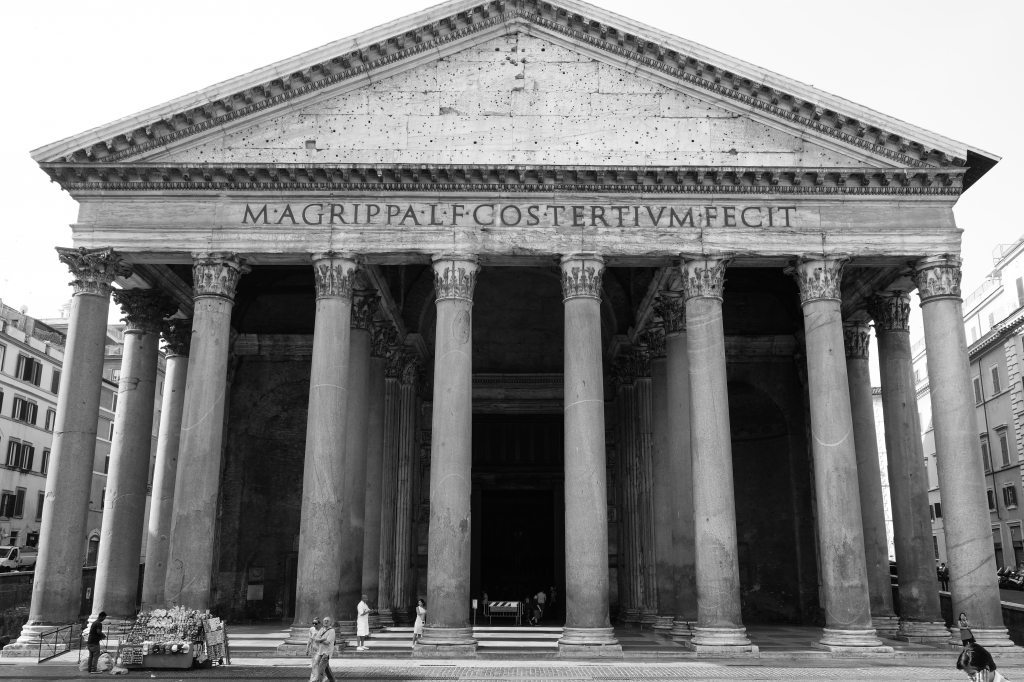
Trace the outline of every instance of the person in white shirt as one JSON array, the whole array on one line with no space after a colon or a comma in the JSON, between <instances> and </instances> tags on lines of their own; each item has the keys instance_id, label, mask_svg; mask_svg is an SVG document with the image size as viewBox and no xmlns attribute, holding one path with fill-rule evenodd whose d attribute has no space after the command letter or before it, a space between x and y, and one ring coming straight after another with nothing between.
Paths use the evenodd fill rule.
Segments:
<instances>
[{"instance_id":1,"label":"person in white shirt","mask_svg":"<svg viewBox=\"0 0 1024 682\"><path fill-rule=\"evenodd\" d=\"M317 649L315 639L320 629L320 620L317 618L313 618L311 627L309 629L306 650L307 656L314 657Z\"/></svg>"},{"instance_id":2,"label":"person in white shirt","mask_svg":"<svg viewBox=\"0 0 1024 682\"><path fill-rule=\"evenodd\" d=\"M310 682L321 682L325 676L330 682L336 682L328 663L335 647L336 635L331 617L326 615L321 622L321 627L317 632L313 640L315 644L315 650L311 668Z\"/></svg>"},{"instance_id":3,"label":"person in white shirt","mask_svg":"<svg viewBox=\"0 0 1024 682\"><path fill-rule=\"evenodd\" d=\"M370 607L366 604L367 595L363 594L361 600L357 606L357 651L365 651L369 649L364 644L364 639L369 636L369 616L371 612Z\"/></svg>"}]
</instances>

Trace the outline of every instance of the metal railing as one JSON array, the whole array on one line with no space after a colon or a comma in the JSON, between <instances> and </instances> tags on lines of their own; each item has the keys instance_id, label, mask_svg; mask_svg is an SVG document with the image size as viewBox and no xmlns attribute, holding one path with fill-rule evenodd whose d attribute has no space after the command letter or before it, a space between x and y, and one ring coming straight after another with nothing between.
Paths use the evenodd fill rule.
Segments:
<instances>
[{"instance_id":1,"label":"metal railing","mask_svg":"<svg viewBox=\"0 0 1024 682\"><path fill-rule=\"evenodd\" d=\"M39 634L39 646L37 658L37 662L40 663L68 652L72 649L73 634L76 629L80 630L81 626L77 624L72 624Z\"/></svg>"}]
</instances>

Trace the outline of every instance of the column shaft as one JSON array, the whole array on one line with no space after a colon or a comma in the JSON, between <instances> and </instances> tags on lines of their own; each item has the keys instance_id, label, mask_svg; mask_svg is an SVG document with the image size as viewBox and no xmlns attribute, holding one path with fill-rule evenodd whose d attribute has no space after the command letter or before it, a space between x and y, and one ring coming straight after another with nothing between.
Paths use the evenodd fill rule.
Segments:
<instances>
[{"instance_id":1,"label":"column shaft","mask_svg":"<svg viewBox=\"0 0 1024 682\"><path fill-rule=\"evenodd\" d=\"M869 366L868 360L869 328L866 323L851 323L844 327L848 376L857 465L871 616L876 631L887 636L895 634L898 624L893 608L886 528Z\"/></svg>"},{"instance_id":2,"label":"column shaft","mask_svg":"<svg viewBox=\"0 0 1024 682\"><path fill-rule=\"evenodd\" d=\"M418 361L411 356L403 367L400 391L398 461L397 465L395 538L394 545L395 554L393 616L398 624L407 625L413 623L413 608L417 597L413 589L414 571L413 536L415 507L413 502L414 482L413 478L417 473L416 430L417 426L417 385Z\"/></svg>"},{"instance_id":3,"label":"column shaft","mask_svg":"<svg viewBox=\"0 0 1024 682\"><path fill-rule=\"evenodd\" d=\"M650 365L649 355L645 350L637 353L642 368L636 382L637 445L638 450L636 480L638 533L639 547L638 555L640 590L640 621L642 626L653 627L657 613L657 595L655 574L653 500L652 495L652 413Z\"/></svg>"},{"instance_id":4,"label":"column shaft","mask_svg":"<svg viewBox=\"0 0 1024 682\"><path fill-rule=\"evenodd\" d=\"M665 331L660 327L649 331L651 350L652 452L652 492L655 568L656 601L658 608L655 630L667 636L671 630L678 605L676 586L679 578L678 554L673 542L674 513L677 503L672 476L672 464L670 456L667 363L665 355Z\"/></svg>"},{"instance_id":5,"label":"column shaft","mask_svg":"<svg viewBox=\"0 0 1024 682\"><path fill-rule=\"evenodd\" d=\"M113 622L133 619L138 611L136 603L147 496L147 483L152 442L154 403L158 365L159 331L163 318L175 311L176 306L160 292L153 290L117 290L113 295L126 313L127 328L125 332L116 411L96 571L93 616L105 611Z\"/></svg>"},{"instance_id":6,"label":"column shaft","mask_svg":"<svg viewBox=\"0 0 1024 682\"><path fill-rule=\"evenodd\" d=\"M143 582L142 605L144 610L164 604L164 584L166 575L175 486L188 362L188 344L191 333L191 320L176 321L164 332L168 346L157 448L146 547L146 564Z\"/></svg>"},{"instance_id":7,"label":"column shaft","mask_svg":"<svg viewBox=\"0 0 1024 682\"><path fill-rule=\"evenodd\" d=\"M695 259L685 261L682 267L684 286L689 376L689 385L702 391L699 397L690 401L693 497L695 528L695 554L698 618L691 645L697 651L720 651L753 652L741 618L736 520L722 307L722 289L727 260Z\"/></svg>"},{"instance_id":8,"label":"column shaft","mask_svg":"<svg viewBox=\"0 0 1024 682\"><path fill-rule=\"evenodd\" d=\"M85 556L85 536L96 443L96 434L111 283L115 277L130 274L130 270L113 250L58 249L59 257L75 275L68 336L64 354L62 388L57 399L57 412L40 534L39 553L32 586L32 597L28 621L17 642L5 648L5 655L36 655L40 634L55 626L75 623L78 619L82 589L82 566Z\"/></svg>"},{"instance_id":9,"label":"column shaft","mask_svg":"<svg viewBox=\"0 0 1024 682\"><path fill-rule=\"evenodd\" d=\"M973 400L960 294L960 259L951 255L924 258L916 264L915 279L920 295L925 337L938 475L943 507L953 613L967 613L977 642L986 647L1013 646L1003 623L998 585L993 578L996 569L986 495L986 487Z\"/></svg>"},{"instance_id":10,"label":"column shaft","mask_svg":"<svg viewBox=\"0 0 1024 682\"><path fill-rule=\"evenodd\" d=\"M400 402L398 373L400 366L396 359L401 353L393 347L388 354L384 392L384 426L381 498L381 524L378 609L382 625L394 625L395 593L395 538L398 467L398 449L400 422L399 417Z\"/></svg>"},{"instance_id":11,"label":"column shaft","mask_svg":"<svg viewBox=\"0 0 1024 682\"><path fill-rule=\"evenodd\" d=\"M195 300L186 392L183 410L179 460L165 591L167 603L202 610L209 609L216 535L216 518L226 403L227 371L234 290L240 275L247 270L240 259L232 256L212 256L195 258L193 270Z\"/></svg>"},{"instance_id":12,"label":"column shaft","mask_svg":"<svg viewBox=\"0 0 1024 682\"><path fill-rule=\"evenodd\" d=\"M941 642L949 638L940 609L929 508L928 483L918 415L908 320L910 311L909 296L899 292L892 295L872 297L868 310L874 319L878 345L882 400L896 558L899 568L900 623L897 638L917 642Z\"/></svg>"},{"instance_id":13,"label":"column shaft","mask_svg":"<svg viewBox=\"0 0 1024 682\"><path fill-rule=\"evenodd\" d=\"M858 482L856 450L854 446L849 387L846 369L839 292L843 261L838 259L800 261L794 271L800 289L804 321L815 484L816 488L819 553L825 612L825 626L820 644L837 651L881 646L871 622Z\"/></svg>"},{"instance_id":14,"label":"column shaft","mask_svg":"<svg viewBox=\"0 0 1024 682\"><path fill-rule=\"evenodd\" d=\"M560 654L574 656L621 655L621 647L615 637L609 621L606 463L602 356L601 349L600 304L603 261L595 255L564 256L561 263L565 322L564 351L564 418L566 621L559 647Z\"/></svg>"},{"instance_id":15,"label":"column shaft","mask_svg":"<svg viewBox=\"0 0 1024 682\"><path fill-rule=\"evenodd\" d=\"M433 394L427 592L428 608L423 636L416 648L423 655L447 655L455 651L473 654L477 648L469 624L471 549L472 385L472 298L478 267L474 260L463 257L444 257L434 261L437 317L435 337L434 384Z\"/></svg>"},{"instance_id":16,"label":"column shaft","mask_svg":"<svg viewBox=\"0 0 1024 682\"><path fill-rule=\"evenodd\" d=\"M379 606L379 568L381 552L381 520L383 460L383 446L385 377L384 373L386 361L383 355L384 349L378 338L382 338L382 332L375 329L370 365L369 388L369 405L366 476L366 506L364 526L363 575L362 592L367 595L369 604ZM374 616L370 619L379 623L378 616Z\"/></svg>"}]
</instances>

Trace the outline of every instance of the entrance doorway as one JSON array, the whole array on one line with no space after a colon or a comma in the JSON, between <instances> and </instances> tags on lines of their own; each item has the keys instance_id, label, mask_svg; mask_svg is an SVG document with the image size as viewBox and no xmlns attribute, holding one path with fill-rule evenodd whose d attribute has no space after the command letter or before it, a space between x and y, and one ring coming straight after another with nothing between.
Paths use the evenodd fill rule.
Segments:
<instances>
[{"instance_id":1,"label":"entrance doorway","mask_svg":"<svg viewBox=\"0 0 1024 682\"><path fill-rule=\"evenodd\" d=\"M473 498L472 595L479 600L485 590L491 601L520 601L554 585L560 596L564 591L564 505L562 451L562 415L550 414L528 415L486 415L475 415L473 429Z\"/></svg>"}]
</instances>

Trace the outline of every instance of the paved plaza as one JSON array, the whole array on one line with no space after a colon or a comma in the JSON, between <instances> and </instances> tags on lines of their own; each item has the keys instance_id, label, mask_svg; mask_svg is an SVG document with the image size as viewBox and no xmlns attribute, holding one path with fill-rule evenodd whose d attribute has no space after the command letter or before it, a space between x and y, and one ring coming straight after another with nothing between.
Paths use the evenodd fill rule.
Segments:
<instances>
[{"instance_id":1,"label":"paved plaza","mask_svg":"<svg viewBox=\"0 0 1024 682\"><path fill-rule=\"evenodd\" d=\"M841 657L812 645L817 632L813 627L751 627L751 638L759 648L756 658L704 659L649 631L618 629L615 634L624 647L622 660L561 660L554 657L560 628L477 628L478 657L474 659L424 659L411 657L409 628L397 628L371 636L369 652L346 649L331 660L335 678L347 680L546 680L571 681L678 680L962 680L966 677L954 668L958 650L885 641L894 648L893 654ZM281 656L276 649L287 633L287 628L277 624L231 627L231 665L193 670L133 670L119 678L178 680L206 679L295 680L308 679L309 668L304 656ZM79 651L74 651L38 665L30 659L0 659L0 679L66 680L102 677L78 672ZM1024 651L994 655L1008 679L1024 679Z\"/></svg>"}]
</instances>

